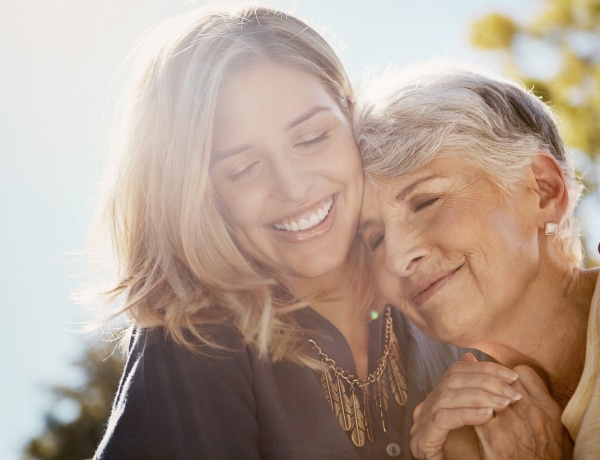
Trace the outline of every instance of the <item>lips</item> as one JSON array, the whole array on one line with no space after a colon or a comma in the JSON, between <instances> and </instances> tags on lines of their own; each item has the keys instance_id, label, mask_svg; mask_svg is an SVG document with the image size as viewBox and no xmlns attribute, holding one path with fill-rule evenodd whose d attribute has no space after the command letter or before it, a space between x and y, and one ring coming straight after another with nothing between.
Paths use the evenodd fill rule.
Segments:
<instances>
[{"instance_id":1,"label":"lips","mask_svg":"<svg viewBox=\"0 0 600 460\"><path fill-rule=\"evenodd\" d=\"M449 282L460 269L463 266L461 264L459 267L437 273L434 275L426 278L415 286L412 297L416 303L422 304L430 298L448 282Z\"/></svg>"},{"instance_id":2,"label":"lips","mask_svg":"<svg viewBox=\"0 0 600 460\"><path fill-rule=\"evenodd\" d=\"M289 217L281 221L274 223L273 226L277 230L289 232L296 232L309 230L315 227L325 220L329 214L333 205L334 197L330 196L329 198L321 202L309 209L293 217Z\"/></svg>"}]
</instances>

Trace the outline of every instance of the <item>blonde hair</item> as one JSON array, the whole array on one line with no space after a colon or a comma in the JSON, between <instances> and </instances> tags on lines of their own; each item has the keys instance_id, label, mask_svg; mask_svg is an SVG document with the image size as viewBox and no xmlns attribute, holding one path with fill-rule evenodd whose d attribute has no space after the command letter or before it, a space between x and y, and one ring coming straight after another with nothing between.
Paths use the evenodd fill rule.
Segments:
<instances>
[{"instance_id":1,"label":"blonde hair","mask_svg":"<svg viewBox=\"0 0 600 460\"><path fill-rule=\"evenodd\" d=\"M401 70L391 69L368 84L378 92L361 94L356 117L355 132L367 176L391 178L409 174L424 166L439 156L457 156L463 161L479 169L492 180L502 193L510 193L523 178L525 169L529 166L533 155L543 151L553 156L562 168L568 188L569 204L556 238L565 256L575 263L582 261L582 249L578 231L574 219L574 210L582 192L582 185L576 177L569 155L560 136L554 115L549 107L520 84L493 76L473 67L450 62L432 61Z\"/></svg>"},{"instance_id":2,"label":"blonde hair","mask_svg":"<svg viewBox=\"0 0 600 460\"><path fill-rule=\"evenodd\" d=\"M261 267L238 250L222 217L209 174L213 125L218 90L224 78L243 67L263 62L273 62L292 66L318 77L347 116L351 117L352 88L341 63L333 50L317 32L295 17L273 9L253 7L234 11L207 12L199 10L163 23L140 42L135 51L135 65L120 112L118 141L116 147L118 159L109 183L105 219L111 225L112 241L120 271L116 285L108 292L110 304L120 297L124 303L113 316L126 312L135 324L144 327L162 326L180 343L191 348L222 347L202 326L209 324L233 323L247 342L275 361L283 357L302 361L296 327L284 308L294 304L295 299L266 267ZM360 250L353 257L362 258Z\"/></svg>"}]
</instances>

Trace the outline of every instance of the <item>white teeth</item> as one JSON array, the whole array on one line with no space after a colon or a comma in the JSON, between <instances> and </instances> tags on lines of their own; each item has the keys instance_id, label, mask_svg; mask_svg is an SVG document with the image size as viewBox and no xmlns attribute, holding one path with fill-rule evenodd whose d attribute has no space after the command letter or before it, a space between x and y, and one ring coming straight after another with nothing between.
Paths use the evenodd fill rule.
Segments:
<instances>
[{"instance_id":1,"label":"white teeth","mask_svg":"<svg viewBox=\"0 0 600 460\"><path fill-rule=\"evenodd\" d=\"M307 218L301 218L297 221L293 220L289 220L288 222L274 224L274 228L279 229L277 230L292 231L307 230L317 225L327 217L333 204L333 200L331 197L327 203L315 211Z\"/></svg>"},{"instance_id":2,"label":"white teeth","mask_svg":"<svg viewBox=\"0 0 600 460\"><path fill-rule=\"evenodd\" d=\"M298 223L300 230L305 230L309 228L311 226L309 221L303 218L301 218Z\"/></svg>"}]
</instances>

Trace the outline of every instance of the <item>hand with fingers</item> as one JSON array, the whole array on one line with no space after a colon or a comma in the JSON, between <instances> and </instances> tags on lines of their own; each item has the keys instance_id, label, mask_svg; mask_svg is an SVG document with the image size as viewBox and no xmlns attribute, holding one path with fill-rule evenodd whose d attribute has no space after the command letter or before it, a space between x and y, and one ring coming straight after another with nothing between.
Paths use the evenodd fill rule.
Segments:
<instances>
[{"instance_id":1,"label":"hand with fingers","mask_svg":"<svg viewBox=\"0 0 600 460\"><path fill-rule=\"evenodd\" d=\"M487 422L474 427L480 442L482 458L490 460L503 459L562 459L572 459L573 443L566 429L561 422L562 409L549 393L545 384L536 372L528 366L518 366L513 369L519 374L519 378L512 386L523 396L517 403L509 405L505 410L500 411L491 419Z\"/></svg>"},{"instance_id":2,"label":"hand with fingers","mask_svg":"<svg viewBox=\"0 0 600 460\"><path fill-rule=\"evenodd\" d=\"M536 372L526 366L519 366L513 370L494 363L478 362L473 355L467 354L461 361L451 366L438 386L415 410L413 426L411 430L411 449L414 456L420 459L509 459L569 459L572 455L572 441L560 421L562 409L551 397L545 385Z\"/></svg>"},{"instance_id":3,"label":"hand with fingers","mask_svg":"<svg viewBox=\"0 0 600 460\"><path fill-rule=\"evenodd\" d=\"M414 456L420 459L442 460L458 450L458 444L469 442L476 445L470 449L478 452L477 439L473 436L461 436L459 440L449 440L447 452L444 448L450 432L466 426L481 425L492 419L495 411L500 411L523 396L511 386L518 378L518 373L493 362L478 362L470 352L461 360L450 367L439 384L414 411L414 421L411 430L411 450Z\"/></svg>"}]
</instances>

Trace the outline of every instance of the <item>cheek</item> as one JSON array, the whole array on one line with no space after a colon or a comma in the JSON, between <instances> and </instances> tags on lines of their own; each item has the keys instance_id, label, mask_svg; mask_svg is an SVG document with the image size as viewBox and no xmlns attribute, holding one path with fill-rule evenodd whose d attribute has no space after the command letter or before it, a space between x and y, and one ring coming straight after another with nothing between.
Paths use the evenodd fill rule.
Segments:
<instances>
[{"instance_id":1,"label":"cheek","mask_svg":"<svg viewBox=\"0 0 600 460\"><path fill-rule=\"evenodd\" d=\"M356 180L360 177L361 184L363 174L360 154L350 131L348 131L345 136L333 145L331 147L330 154L329 156L334 163L337 171L342 173L349 178Z\"/></svg>"},{"instance_id":2,"label":"cheek","mask_svg":"<svg viewBox=\"0 0 600 460\"><path fill-rule=\"evenodd\" d=\"M363 182L363 170L360 155L354 143L352 143L349 148L350 150L346 156L345 161L341 164L348 163L349 172L360 185L362 192Z\"/></svg>"},{"instance_id":3,"label":"cheek","mask_svg":"<svg viewBox=\"0 0 600 460\"><path fill-rule=\"evenodd\" d=\"M239 187L234 190L225 191L218 193L220 203L227 222L234 227L242 226L257 223L266 205L266 199L260 187L255 185L251 187Z\"/></svg>"},{"instance_id":4,"label":"cheek","mask_svg":"<svg viewBox=\"0 0 600 460\"><path fill-rule=\"evenodd\" d=\"M421 231L430 233L445 251L465 253L473 255L485 253L490 246L494 246L498 238L497 232L502 230L503 223L495 221L489 209L482 209L480 203L470 201L460 206L448 202L445 207L436 213L432 221L426 222Z\"/></svg>"},{"instance_id":5,"label":"cheek","mask_svg":"<svg viewBox=\"0 0 600 460\"><path fill-rule=\"evenodd\" d=\"M401 298L400 280L390 272L387 269L384 262L383 257L376 257L373 263L372 269L379 292L382 294L386 301L393 304L397 304Z\"/></svg>"},{"instance_id":6,"label":"cheek","mask_svg":"<svg viewBox=\"0 0 600 460\"><path fill-rule=\"evenodd\" d=\"M502 259L509 265L516 264L512 269L525 265L532 257L536 260L538 249L538 231L536 223L532 217L533 213L526 213L518 214L518 208L514 207L500 210L496 213L492 214L490 221L490 230L486 240L491 252L493 249L496 254L502 254Z\"/></svg>"},{"instance_id":7,"label":"cheek","mask_svg":"<svg viewBox=\"0 0 600 460\"><path fill-rule=\"evenodd\" d=\"M357 219L360 212L363 198L364 182L364 177L361 160L357 151L353 151L351 158L348 154L345 159L339 163L347 165L344 169L344 177L340 177L340 180L346 183L347 188L351 190L354 199L357 201L355 210Z\"/></svg>"}]
</instances>

